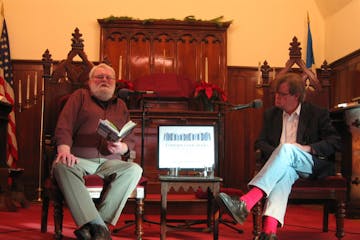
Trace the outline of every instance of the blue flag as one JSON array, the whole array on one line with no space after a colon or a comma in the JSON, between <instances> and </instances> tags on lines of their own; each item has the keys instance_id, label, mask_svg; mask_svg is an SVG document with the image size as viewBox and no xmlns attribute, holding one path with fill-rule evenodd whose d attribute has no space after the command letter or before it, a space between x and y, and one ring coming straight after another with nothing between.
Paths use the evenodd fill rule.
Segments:
<instances>
[{"instance_id":1,"label":"blue flag","mask_svg":"<svg viewBox=\"0 0 360 240\"><path fill-rule=\"evenodd\" d=\"M311 68L312 64L316 63L315 62L314 59L312 43L312 37L310 29L310 23L308 20L308 28L307 45L306 62L306 66L307 68Z\"/></svg>"}]
</instances>

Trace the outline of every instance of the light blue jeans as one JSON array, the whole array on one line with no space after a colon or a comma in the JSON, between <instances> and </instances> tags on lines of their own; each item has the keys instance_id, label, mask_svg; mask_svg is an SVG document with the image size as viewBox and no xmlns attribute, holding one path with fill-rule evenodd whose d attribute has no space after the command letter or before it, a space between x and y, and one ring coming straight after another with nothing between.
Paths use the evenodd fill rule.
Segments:
<instances>
[{"instance_id":1,"label":"light blue jeans","mask_svg":"<svg viewBox=\"0 0 360 240\"><path fill-rule=\"evenodd\" d=\"M249 182L249 186L256 186L265 192L267 198L266 201L263 214L265 216L270 216L278 220L281 225L283 225L288 199L293 183L300 177L306 178L311 174L314 163L311 154L308 153L291 144L280 144L274 151L263 167L255 177Z\"/></svg>"}]
</instances>

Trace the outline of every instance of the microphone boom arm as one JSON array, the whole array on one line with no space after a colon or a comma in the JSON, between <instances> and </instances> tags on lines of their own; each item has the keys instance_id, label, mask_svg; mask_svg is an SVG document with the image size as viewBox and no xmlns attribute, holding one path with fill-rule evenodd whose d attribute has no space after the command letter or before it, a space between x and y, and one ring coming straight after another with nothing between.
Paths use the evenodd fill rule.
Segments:
<instances>
[{"instance_id":1,"label":"microphone boom arm","mask_svg":"<svg viewBox=\"0 0 360 240\"><path fill-rule=\"evenodd\" d=\"M244 109L249 108L261 108L263 105L263 103L261 99L256 99L251 102L247 104L239 104L234 106L229 109L229 111L235 111Z\"/></svg>"}]
</instances>

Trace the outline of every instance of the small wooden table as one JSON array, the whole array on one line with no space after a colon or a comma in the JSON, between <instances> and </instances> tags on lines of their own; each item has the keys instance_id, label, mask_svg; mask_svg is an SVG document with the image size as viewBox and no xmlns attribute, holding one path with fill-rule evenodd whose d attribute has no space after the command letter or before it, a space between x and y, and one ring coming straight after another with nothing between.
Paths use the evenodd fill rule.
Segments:
<instances>
[{"instance_id":1,"label":"small wooden table","mask_svg":"<svg viewBox=\"0 0 360 240\"><path fill-rule=\"evenodd\" d=\"M198 229L194 229L190 227L186 228L182 225L181 227L167 225L167 220L166 216L167 212L167 197L168 193L171 188L178 192L181 188L187 191L190 187L194 190L200 188L204 191L208 191L208 205L207 218L206 222L210 231L213 231L213 239L216 240L218 239L219 210L214 202L216 197L219 193L220 186L220 182L222 182L222 178L218 177L208 177L186 176L172 176L162 175L158 177L161 184L161 240L166 240L166 231L199 231Z\"/></svg>"}]
</instances>

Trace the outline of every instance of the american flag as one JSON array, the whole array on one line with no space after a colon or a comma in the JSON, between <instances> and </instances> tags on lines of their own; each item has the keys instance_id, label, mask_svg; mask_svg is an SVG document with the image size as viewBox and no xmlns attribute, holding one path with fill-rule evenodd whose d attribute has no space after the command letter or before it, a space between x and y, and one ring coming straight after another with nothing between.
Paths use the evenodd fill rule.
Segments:
<instances>
[{"instance_id":1,"label":"american flag","mask_svg":"<svg viewBox=\"0 0 360 240\"><path fill-rule=\"evenodd\" d=\"M9 42L6 23L3 12L3 4L1 7L1 18L3 18L3 22L0 43L0 94L5 100L7 102L14 106L14 100L13 79L12 68L10 60L10 53ZM16 161L18 158L18 150L16 136L16 129L14 107L9 116L8 130L7 139L7 165L10 167L16 167Z\"/></svg>"}]
</instances>

